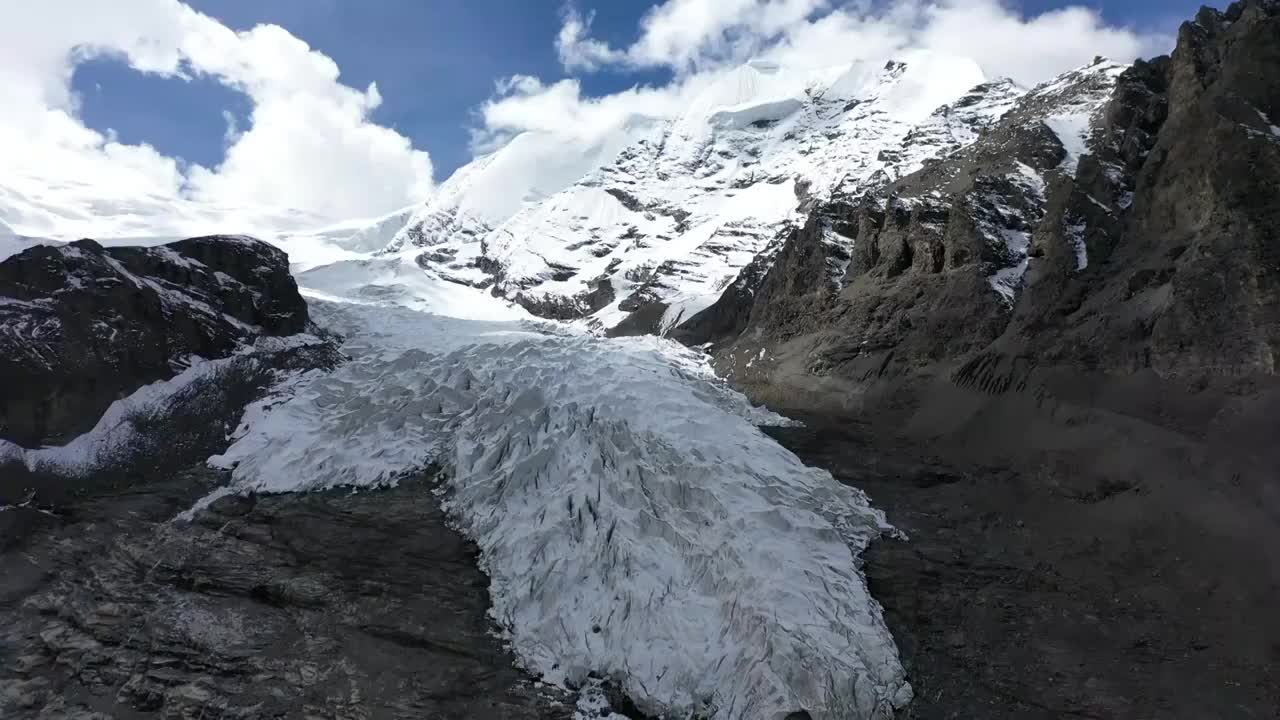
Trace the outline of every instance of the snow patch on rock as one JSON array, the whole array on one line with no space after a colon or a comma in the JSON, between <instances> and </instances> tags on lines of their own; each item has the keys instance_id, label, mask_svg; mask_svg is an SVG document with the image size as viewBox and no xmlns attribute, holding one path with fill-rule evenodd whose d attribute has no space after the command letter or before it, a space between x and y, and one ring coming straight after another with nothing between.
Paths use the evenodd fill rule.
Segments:
<instances>
[{"instance_id":1,"label":"snow patch on rock","mask_svg":"<svg viewBox=\"0 0 1280 720\"><path fill-rule=\"evenodd\" d=\"M142 439L137 424L137 418L163 417L183 392L199 382L214 377L236 363L242 362L254 355L277 353L291 348L325 344L323 339L307 334L285 337L263 337L228 357L211 360L190 356L181 360L186 367L174 377L144 385L129 395L112 403L91 430L76 437L64 445L29 449L0 438L0 462L11 461L21 464L31 471L46 471L69 477L82 477L111 466L126 455Z\"/></svg>"},{"instance_id":2,"label":"snow patch on rock","mask_svg":"<svg viewBox=\"0 0 1280 720\"><path fill-rule=\"evenodd\" d=\"M1088 152L1087 142L1092 123L1088 114L1080 113L1053 115L1044 121L1060 140L1066 153L1066 158L1063 162L1062 168L1072 176L1076 174L1080 158Z\"/></svg>"}]
</instances>

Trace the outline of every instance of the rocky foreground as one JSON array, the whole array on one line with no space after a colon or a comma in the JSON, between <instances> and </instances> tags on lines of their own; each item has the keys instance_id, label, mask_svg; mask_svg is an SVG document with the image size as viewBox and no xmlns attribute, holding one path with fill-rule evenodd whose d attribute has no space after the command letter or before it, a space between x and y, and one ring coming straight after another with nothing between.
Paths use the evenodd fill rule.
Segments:
<instances>
[{"instance_id":1,"label":"rocky foreground","mask_svg":"<svg viewBox=\"0 0 1280 720\"><path fill-rule=\"evenodd\" d=\"M1051 479L1049 467L1037 472L1011 466L956 462L952 451L898 439L857 420L814 416L806 427L770 429L770 434L808 462L830 470L839 480L864 489L908 538L883 538L863 554L870 590L883 606L916 694L902 718L1270 718L1280 706L1280 642L1274 608L1275 586L1266 555L1280 540L1280 524L1251 524L1221 500L1239 488L1206 488L1189 478L1167 477L1134 487L1070 484ZM1238 536L1224 542L1222 529Z\"/></svg>"},{"instance_id":2,"label":"rocky foreground","mask_svg":"<svg viewBox=\"0 0 1280 720\"><path fill-rule=\"evenodd\" d=\"M486 577L477 567L477 549L447 526L428 476L407 481L398 488L363 494L340 492L222 499L187 523L173 520L204 494L226 481L210 470L198 469L131 486L127 492L96 494L51 509L9 508L0 520L0 714L7 718L492 718L567 718L573 712L553 690L535 687L494 635Z\"/></svg>"}]
</instances>

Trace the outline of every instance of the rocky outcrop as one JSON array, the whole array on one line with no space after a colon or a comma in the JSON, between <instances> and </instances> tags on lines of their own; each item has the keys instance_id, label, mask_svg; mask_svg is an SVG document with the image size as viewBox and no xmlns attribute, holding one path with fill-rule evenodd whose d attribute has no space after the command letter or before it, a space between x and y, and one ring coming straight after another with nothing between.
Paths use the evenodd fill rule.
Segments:
<instances>
[{"instance_id":1,"label":"rocky outcrop","mask_svg":"<svg viewBox=\"0 0 1280 720\"><path fill-rule=\"evenodd\" d=\"M0 263L0 377L0 438L28 447L61 442L90 429L109 404L143 385L173 376L194 358L223 358L259 337L292 335L308 329L308 311L290 274L286 253L250 238L218 236L189 239L154 248L105 248L89 239L61 246L35 246Z\"/></svg>"},{"instance_id":2,"label":"rocky outcrop","mask_svg":"<svg viewBox=\"0 0 1280 720\"><path fill-rule=\"evenodd\" d=\"M1063 194L1042 230L1047 262L1039 263L1002 347L1034 355L1044 364L1072 363L1111 374L1150 371L1165 379L1194 383L1208 377L1274 376L1280 343L1280 210L1276 200L1280 177L1280 132L1272 120L1280 110L1280 6L1268 0L1235 3L1226 13L1206 11L1180 29L1178 47L1169 59L1134 68L1101 129L1106 140ZM1092 258L1084 272L1064 274L1053 253L1076 239L1080 236Z\"/></svg>"},{"instance_id":3,"label":"rocky outcrop","mask_svg":"<svg viewBox=\"0 0 1280 720\"><path fill-rule=\"evenodd\" d=\"M331 370L344 360L331 338L299 334L285 338L262 338L225 359L199 362L171 380L147 385L111 405L91 429L64 445L28 449L0 439L0 507L24 504L46 507L63 505L78 496L121 491L138 484L143 478L170 476L225 450L246 408L286 380L309 370Z\"/></svg>"}]
</instances>

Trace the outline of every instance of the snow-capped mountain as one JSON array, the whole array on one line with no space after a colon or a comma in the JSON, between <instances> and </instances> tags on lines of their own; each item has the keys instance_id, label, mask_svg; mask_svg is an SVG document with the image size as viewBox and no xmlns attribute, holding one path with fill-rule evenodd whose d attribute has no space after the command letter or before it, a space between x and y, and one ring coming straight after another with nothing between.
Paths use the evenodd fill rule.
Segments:
<instances>
[{"instance_id":1,"label":"snow-capped mountain","mask_svg":"<svg viewBox=\"0 0 1280 720\"><path fill-rule=\"evenodd\" d=\"M358 283L363 297L395 295L408 300L429 289L426 305L445 299L440 281L483 289L545 318L584 321L588 326L616 333L669 332L710 306L748 266L765 267L787 233L802 225L809 209L834 197L851 197L889 185L969 147L1003 117L1020 114L1027 123L1042 122L1059 134L1071 160L1081 154L1090 116L1104 102L1111 83L1096 82L1082 94L1082 77L1113 78L1120 66L1077 71L1029 92L1006 79L991 79L971 60L919 51L895 59L800 72L757 60L722 75L675 118L636 117L591 143L546 132L527 132L455 172L425 204L377 218L312 229L302 217L268 223L284 229L264 237L289 252L296 272L315 270L327 276L318 285ZM992 275L992 285L1008 296L1020 281L1028 246L1026 233L1046 200L1041 194L983 222L1008 246ZM178 207L149 235L135 223L148 214L114 214L106 232L92 233L106 244L155 244L181 238L180 228L203 226L202 209ZM10 191L2 217L12 216L28 231L55 226L38 202ZM1036 171L1016 167L1011 179L1035 192L1042 182ZM13 238L0 241L14 252L31 242ZM839 234L828 235L831 246L849 251ZM930 202L900 193L897 203Z\"/></svg>"},{"instance_id":2,"label":"snow-capped mountain","mask_svg":"<svg viewBox=\"0 0 1280 720\"><path fill-rule=\"evenodd\" d=\"M711 304L741 270L801 219L800 209L832 194L902 177L973 142L979 132L1009 110L1025 91L1008 80L989 81L974 62L920 51L886 63L861 63L814 72L793 72L772 63L751 62L712 83L677 119L638 121L587 152L572 150L543 181L518 173L513 181L506 166L525 171L545 155L546 140L523 135L506 147L461 169L397 236L388 251L418 247L417 264L445 279L491 289L540 315L562 319L587 318L592 325L611 330L644 308L645 329L669 329ZM567 182L569 167L585 171Z\"/></svg>"}]
</instances>

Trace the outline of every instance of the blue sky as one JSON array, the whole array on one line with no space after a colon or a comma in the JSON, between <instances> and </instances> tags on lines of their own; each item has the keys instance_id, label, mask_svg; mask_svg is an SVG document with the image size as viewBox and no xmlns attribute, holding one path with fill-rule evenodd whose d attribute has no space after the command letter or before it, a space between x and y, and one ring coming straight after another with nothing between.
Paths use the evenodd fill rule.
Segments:
<instances>
[{"instance_id":1,"label":"blue sky","mask_svg":"<svg viewBox=\"0 0 1280 720\"><path fill-rule=\"evenodd\" d=\"M563 76L553 42L560 25L561 0L262 0L189 0L187 4L239 31L264 23L278 24L338 62L344 83L360 89L375 81L385 101L371 119L396 129L432 154L438 181L470 158L467 130L475 108L492 95L496 79L522 73L552 80ZM243 126L252 107L244 97L210 79L183 80L139 73L120 60L105 58L80 64L73 78L73 88L82 95L82 117L88 126L104 132L112 128L125 143L148 142L164 153L212 167L221 159L224 142L224 111L233 113ZM612 0L596 11L595 29L608 40L634 40L640 15L654 3L644 0ZM607 93L639 83L661 82L666 73L600 72L582 77L584 90L592 95Z\"/></svg>"},{"instance_id":2,"label":"blue sky","mask_svg":"<svg viewBox=\"0 0 1280 720\"><path fill-rule=\"evenodd\" d=\"M416 148L430 152L437 182L470 158L467 129L476 124L475 109L493 95L495 80L516 74L532 75L549 82L565 77L553 43L561 23L563 0L264 0L189 0L189 5L234 29L245 30L262 23L278 24L337 62L343 83L361 89L375 81L384 100L371 119L408 137ZM71 86L81 96L81 116L86 126L104 132L110 129L125 143L149 143L165 154L212 168L223 159L227 112L244 128L251 108L249 99L205 76L186 80L139 73L120 60L99 58L77 66ZM1096 8L1110 24L1168 31L1197 10L1200 0L1097 0L1071 3ZM591 35L619 48L636 40L639 20L655 2L648 0L614 0L581 5L595 13ZM603 95L635 85L665 82L668 71L607 70L579 75L586 95ZM1030 16L1068 4L1055 0L1023 0L1012 5Z\"/></svg>"}]
</instances>

